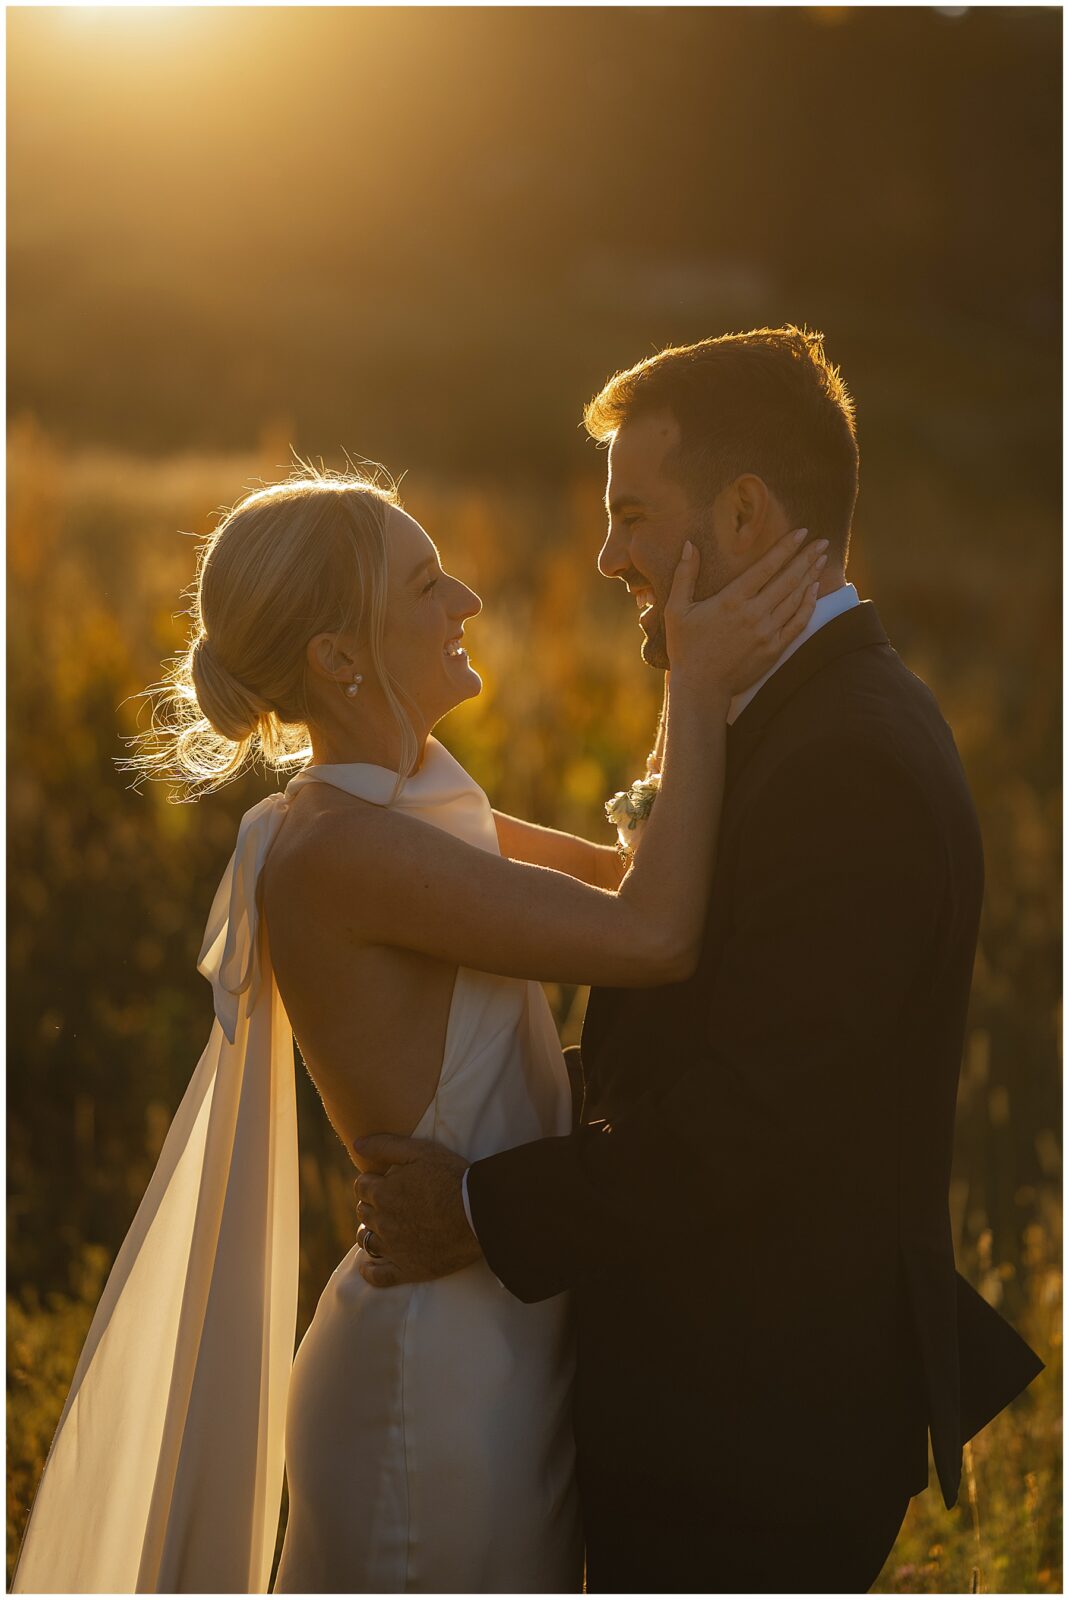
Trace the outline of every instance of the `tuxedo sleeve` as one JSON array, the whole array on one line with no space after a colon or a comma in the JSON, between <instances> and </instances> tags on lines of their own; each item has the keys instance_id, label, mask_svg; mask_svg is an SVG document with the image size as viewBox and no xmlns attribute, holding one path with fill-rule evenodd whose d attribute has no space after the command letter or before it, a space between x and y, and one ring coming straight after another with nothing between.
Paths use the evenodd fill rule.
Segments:
<instances>
[{"instance_id":1,"label":"tuxedo sleeve","mask_svg":"<svg viewBox=\"0 0 1069 1600\"><path fill-rule=\"evenodd\" d=\"M521 1300L538 1301L634 1257L636 1229L644 1219L730 1218L779 1202L764 1175L794 1164L801 1182L824 1159L822 1103L849 1098L851 1078L864 1071L873 1046L930 979L933 945L949 878L945 840L916 776L871 739L839 737L811 744L785 762L752 800L735 852L730 927L708 984L705 1028L690 1028L682 1061L675 1045L671 1061L649 1061L650 1082L642 1099L609 1126L588 1126L568 1137L538 1140L477 1162L468 1170L468 1194L474 1228L492 1271Z\"/></svg>"}]
</instances>

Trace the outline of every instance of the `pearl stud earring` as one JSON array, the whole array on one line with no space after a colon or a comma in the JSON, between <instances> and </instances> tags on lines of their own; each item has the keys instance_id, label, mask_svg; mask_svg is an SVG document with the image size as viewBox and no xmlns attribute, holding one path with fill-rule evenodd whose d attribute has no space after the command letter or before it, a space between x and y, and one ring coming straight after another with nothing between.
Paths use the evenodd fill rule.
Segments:
<instances>
[{"instance_id":1,"label":"pearl stud earring","mask_svg":"<svg viewBox=\"0 0 1069 1600\"><path fill-rule=\"evenodd\" d=\"M348 696L354 697L358 694L360 686L363 681L363 675L357 674L351 683L346 687L345 691Z\"/></svg>"}]
</instances>

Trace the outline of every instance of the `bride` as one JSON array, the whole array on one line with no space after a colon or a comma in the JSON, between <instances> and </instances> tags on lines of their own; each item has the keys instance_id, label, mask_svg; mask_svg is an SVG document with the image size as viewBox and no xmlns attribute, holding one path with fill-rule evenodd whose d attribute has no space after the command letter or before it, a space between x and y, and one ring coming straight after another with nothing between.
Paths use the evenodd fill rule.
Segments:
<instances>
[{"instance_id":1,"label":"bride","mask_svg":"<svg viewBox=\"0 0 1069 1600\"><path fill-rule=\"evenodd\" d=\"M290 1504L277 1592L578 1591L583 1578L570 1420L571 1339L566 1295L529 1307L512 1298L481 1261L443 1279L377 1292L359 1274L368 1257L358 1243L335 1269L294 1359L299 1224L292 1036L343 1143L383 1126L442 1141L472 1159L571 1128L569 1079L539 980L641 987L678 981L694 968L713 860L729 698L772 664L812 614L816 551L793 534L713 599L693 602L698 556L686 545L664 614L672 663L660 794L627 870L614 850L500 815L430 730L481 685L462 640L480 599L441 567L436 547L389 491L354 475L306 473L247 495L222 521L200 550L192 641L175 666L136 769L182 780L193 794L231 779L255 756L296 776L244 815L231 861L213 902L198 965L213 987L216 1022L96 1311L45 1466L12 1585L16 1592L264 1592L270 1580L285 1467Z\"/></svg>"}]
</instances>

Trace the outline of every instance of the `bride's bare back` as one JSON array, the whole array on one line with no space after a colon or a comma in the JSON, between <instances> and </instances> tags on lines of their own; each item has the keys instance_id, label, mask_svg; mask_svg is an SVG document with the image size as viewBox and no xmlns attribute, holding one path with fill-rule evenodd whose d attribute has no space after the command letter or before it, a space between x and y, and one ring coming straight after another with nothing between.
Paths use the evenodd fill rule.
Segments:
<instances>
[{"instance_id":1,"label":"bride's bare back","mask_svg":"<svg viewBox=\"0 0 1069 1600\"><path fill-rule=\"evenodd\" d=\"M307 893L310 854L320 848L315 824L327 813L349 817L356 827L368 803L318 782L298 791L263 869L263 909L277 983L302 1055L331 1122L347 1149L360 1135L384 1129L412 1132L434 1095L441 1065L457 967L420 952L366 942L358 934L359 917L347 918L344 904L325 919L317 898Z\"/></svg>"}]
</instances>

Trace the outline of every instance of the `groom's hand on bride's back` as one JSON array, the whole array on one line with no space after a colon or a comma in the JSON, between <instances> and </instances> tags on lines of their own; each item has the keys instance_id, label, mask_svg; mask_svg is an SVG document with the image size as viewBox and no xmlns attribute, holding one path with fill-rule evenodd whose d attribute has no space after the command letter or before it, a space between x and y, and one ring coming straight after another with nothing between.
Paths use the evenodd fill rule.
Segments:
<instances>
[{"instance_id":1,"label":"groom's hand on bride's back","mask_svg":"<svg viewBox=\"0 0 1069 1600\"><path fill-rule=\"evenodd\" d=\"M464 1158L434 1142L378 1133L353 1141L352 1153L362 1175L354 1182L363 1253L357 1268L369 1285L384 1287L442 1277L480 1260L482 1252L466 1218L462 1195L462 1177L469 1163Z\"/></svg>"}]
</instances>

